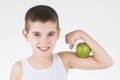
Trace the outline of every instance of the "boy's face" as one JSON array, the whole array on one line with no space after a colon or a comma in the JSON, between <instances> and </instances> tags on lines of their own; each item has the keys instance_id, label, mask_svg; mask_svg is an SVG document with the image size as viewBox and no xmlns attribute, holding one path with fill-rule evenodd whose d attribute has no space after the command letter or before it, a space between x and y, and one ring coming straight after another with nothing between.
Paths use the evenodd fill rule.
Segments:
<instances>
[{"instance_id":1,"label":"boy's face","mask_svg":"<svg viewBox=\"0 0 120 80\"><path fill-rule=\"evenodd\" d=\"M45 22L45 23L38 21L34 22L29 22L30 28L29 32L27 33L24 29L23 32L24 36L26 40L30 42L31 46L32 46L33 52L33 53L37 54L36 53L40 55L41 56L45 56L51 54L51 53L53 50L55 46L56 42L57 41L59 37L60 31L61 30L57 29L57 23L50 21Z\"/></svg>"}]
</instances>

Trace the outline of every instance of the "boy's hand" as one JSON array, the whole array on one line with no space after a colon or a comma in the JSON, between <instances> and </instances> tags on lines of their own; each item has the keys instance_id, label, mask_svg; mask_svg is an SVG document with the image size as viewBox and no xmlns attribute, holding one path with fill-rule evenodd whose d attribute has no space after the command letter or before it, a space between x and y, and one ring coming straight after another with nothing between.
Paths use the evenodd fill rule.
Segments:
<instances>
[{"instance_id":1,"label":"boy's hand","mask_svg":"<svg viewBox=\"0 0 120 80\"><path fill-rule=\"evenodd\" d=\"M76 43L77 40L81 39L81 37L80 30L76 30L76 31L71 32L67 34L66 35L65 40L66 38L66 43L70 45L70 49L72 49L73 48L75 43Z\"/></svg>"}]
</instances>

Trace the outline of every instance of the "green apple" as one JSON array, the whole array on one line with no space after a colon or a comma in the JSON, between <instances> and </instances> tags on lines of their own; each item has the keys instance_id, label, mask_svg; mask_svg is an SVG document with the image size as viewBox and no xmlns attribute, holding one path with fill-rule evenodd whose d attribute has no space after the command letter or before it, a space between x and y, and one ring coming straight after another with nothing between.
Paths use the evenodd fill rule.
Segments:
<instances>
[{"instance_id":1,"label":"green apple","mask_svg":"<svg viewBox=\"0 0 120 80\"><path fill-rule=\"evenodd\" d=\"M89 55L91 51L90 47L84 42L81 42L77 44L76 49L76 55L82 58L87 58Z\"/></svg>"}]
</instances>

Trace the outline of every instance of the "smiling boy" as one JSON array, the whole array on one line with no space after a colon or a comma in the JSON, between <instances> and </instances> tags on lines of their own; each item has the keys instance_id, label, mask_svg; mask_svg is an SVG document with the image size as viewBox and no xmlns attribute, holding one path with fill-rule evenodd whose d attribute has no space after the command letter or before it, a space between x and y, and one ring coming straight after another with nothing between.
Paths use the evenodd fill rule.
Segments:
<instances>
[{"instance_id":1,"label":"smiling boy","mask_svg":"<svg viewBox=\"0 0 120 80\"><path fill-rule=\"evenodd\" d=\"M93 54L94 55L87 57L89 58L81 58L77 56L76 56L75 52L71 52L69 51L64 52L52 53L52 52L54 49L56 42L59 38L60 32L58 15L54 9L48 6L44 5L37 5L39 6L35 6L29 9L25 16L25 29L23 29L23 35L27 42L28 41L31 45L33 53L32 56L29 57L23 60L19 61L14 64L12 69L11 71L10 80L67 80L67 74L68 70L72 68L79 69L102 69L110 67L113 63L111 58L103 48L92 38L85 32L82 30L77 30L66 34L66 43L68 43L69 44L71 49L74 47L76 41L81 39L85 41L91 49Z\"/></svg>"}]
</instances>

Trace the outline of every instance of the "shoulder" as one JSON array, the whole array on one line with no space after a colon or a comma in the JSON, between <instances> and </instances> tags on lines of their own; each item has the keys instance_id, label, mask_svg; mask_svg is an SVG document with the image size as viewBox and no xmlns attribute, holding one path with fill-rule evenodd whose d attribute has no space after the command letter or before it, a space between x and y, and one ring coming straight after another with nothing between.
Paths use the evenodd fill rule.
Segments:
<instances>
[{"instance_id":1,"label":"shoulder","mask_svg":"<svg viewBox=\"0 0 120 80\"><path fill-rule=\"evenodd\" d=\"M66 60L67 60L73 57L74 56L76 56L75 52L65 51L63 52L59 52L58 55L62 58Z\"/></svg>"},{"instance_id":2,"label":"shoulder","mask_svg":"<svg viewBox=\"0 0 120 80\"><path fill-rule=\"evenodd\" d=\"M12 67L13 72L14 71L18 71L22 69L22 66L21 61L18 61L14 63Z\"/></svg>"},{"instance_id":3,"label":"shoulder","mask_svg":"<svg viewBox=\"0 0 120 80\"><path fill-rule=\"evenodd\" d=\"M20 78L22 75L22 66L21 61L18 61L13 64L10 76L11 80L20 80Z\"/></svg>"},{"instance_id":4,"label":"shoulder","mask_svg":"<svg viewBox=\"0 0 120 80\"><path fill-rule=\"evenodd\" d=\"M75 58L74 57L75 55L76 57L75 52L65 51L63 52L59 52L58 54L62 60L63 63L66 69L69 69L71 67L70 64L71 59Z\"/></svg>"},{"instance_id":5,"label":"shoulder","mask_svg":"<svg viewBox=\"0 0 120 80\"><path fill-rule=\"evenodd\" d=\"M75 52L65 51L63 52L59 52L58 55L62 58L66 60L67 60L74 55L75 55Z\"/></svg>"},{"instance_id":6,"label":"shoulder","mask_svg":"<svg viewBox=\"0 0 120 80\"><path fill-rule=\"evenodd\" d=\"M22 65L21 62L22 61L18 61L14 63L13 67L18 67Z\"/></svg>"}]
</instances>

